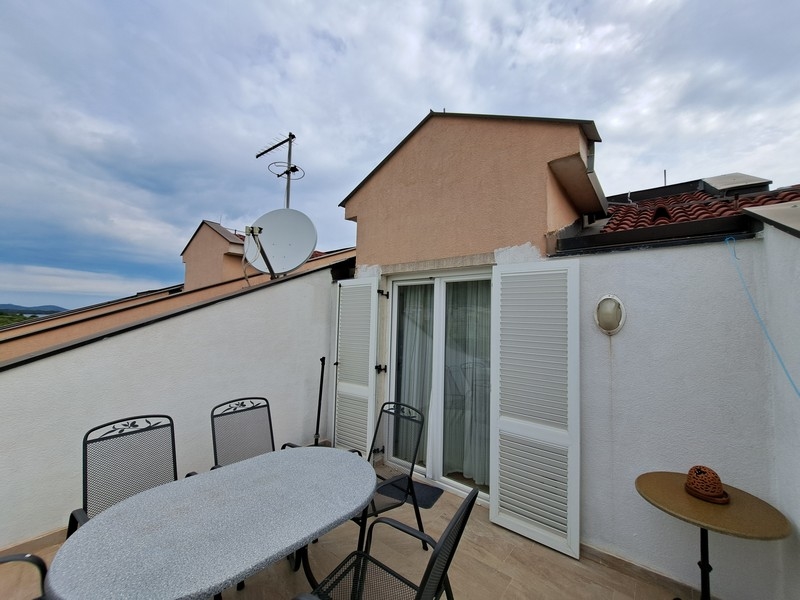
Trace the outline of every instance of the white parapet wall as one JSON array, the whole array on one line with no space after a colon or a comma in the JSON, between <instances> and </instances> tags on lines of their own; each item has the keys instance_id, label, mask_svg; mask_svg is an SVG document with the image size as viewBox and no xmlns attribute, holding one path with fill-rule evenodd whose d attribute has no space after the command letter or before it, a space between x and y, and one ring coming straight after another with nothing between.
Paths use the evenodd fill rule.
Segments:
<instances>
[{"instance_id":1,"label":"white parapet wall","mask_svg":"<svg viewBox=\"0 0 800 600\"><path fill-rule=\"evenodd\" d=\"M210 418L211 407L223 401L246 395L267 396L271 405L277 446L285 442L310 443L313 439L320 373L320 357L330 355L332 280L328 269L255 290L1 372L0 389L4 416L0 421L0 474L3 517L0 521L0 548L11 546L65 527L70 511L81 506L82 436L93 426L119 418L151 413L164 413L174 418L179 477L187 472L208 470L213 464ZM323 410L323 428L327 425Z\"/></svg>"},{"instance_id":2,"label":"white parapet wall","mask_svg":"<svg viewBox=\"0 0 800 600\"><path fill-rule=\"evenodd\" d=\"M653 507L635 492L635 478L648 470L686 472L697 463L716 469L724 482L761 497L783 511L791 520L800 518L797 501L798 461L798 398L792 398L742 286L737 265L770 329L797 364L800 317L796 311L798 240L776 230L767 233L788 238L783 243L758 239L728 244L724 242L581 257L582 543L699 588L700 530ZM746 540L711 532L710 547L712 594L730 600L797 597L783 588L798 585L783 578L780 564L797 543L795 536L783 541ZM618 296L626 308L626 321L620 332L610 337L597 328L592 314L598 300L607 293ZM786 298L793 298L794 310L787 307ZM781 260L769 250L780 250Z\"/></svg>"},{"instance_id":3,"label":"white parapet wall","mask_svg":"<svg viewBox=\"0 0 800 600\"><path fill-rule=\"evenodd\" d=\"M766 326L775 349L770 346L768 361L769 385L761 397L773 398L774 408L773 434L775 441L775 462L773 475L777 486L776 504L792 523L793 535L782 545L783 551L780 564L783 587L776 597L795 598L800 597L800 570L798 566L800 555L800 538L797 533L800 522L800 393L797 389L800 385L800 239L767 224L765 239L765 254L767 258L761 266L765 274Z\"/></svg>"}]
</instances>

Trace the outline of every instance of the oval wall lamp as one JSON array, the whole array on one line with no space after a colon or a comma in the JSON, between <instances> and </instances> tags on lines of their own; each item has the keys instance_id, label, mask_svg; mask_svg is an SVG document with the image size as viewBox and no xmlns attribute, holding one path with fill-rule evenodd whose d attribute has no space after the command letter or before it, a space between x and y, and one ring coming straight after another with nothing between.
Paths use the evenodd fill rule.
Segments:
<instances>
[{"instance_id":1,"label":"oval wall lamp","mask_svg":"<svg viewBox=\"0 0 800 600\"><path fill-rule=\"evenodd\" d=\"M596 306L594 313L595 320L599 328L606 334L610 336L616 334L623 326L625 322L626 314L624 306L617 296L609 294L601 297Z\"/></svg>"}]
</instances>

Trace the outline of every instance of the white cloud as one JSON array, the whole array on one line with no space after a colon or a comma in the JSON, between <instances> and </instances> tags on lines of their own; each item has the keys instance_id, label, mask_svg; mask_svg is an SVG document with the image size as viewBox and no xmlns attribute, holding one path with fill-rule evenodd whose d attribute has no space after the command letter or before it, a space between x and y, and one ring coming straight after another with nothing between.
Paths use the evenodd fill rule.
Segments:
<instances>
[{"instance_id":1,"label":"white cloud","mask_svg":"<svg viewBox=\"0 0 800 600\"><path fill-rule=\"evenodd\" d=\"M54 138L54 142L68 148L95 153L108 151L110 146L134 144L134 136L129 127L112 122L106 119L95 117L76 109L60 108L54 108L43 116L42 123L48 127Z\"/></svg>"},{"instance_id":2,"label":"white cloud","mask_svg":"<svg viewBox=\"0 0 800 600\"><path fill-rule=\"evenodd\" d=\"M171 284L153 279L135 277L131 278L108 273L100 273L40 266L7 264L0 263L0 293L32 292L39 294L100 296L111 298L125 297L143 291L162 288Z\"/></svg>"},{"instance_id":3,"label":"white cloud","mask_svg":"<svg viewBox=\"0 0 800 600\"><path fill-rule=\"evenodd\" d=\"M180 252L201 219L221 220L225 226L242 228L263 213L283 206L284 183L266 170L270 161L287 159L283 152L257 160L254 153L291 130L297 137L293 161L306 170L306 178L292 186L292 207L307 211L317 227L323 250L355 243L355 225L344 221L339 203L430 110L594 119L604 142L597 149L598 175L607 194L660 185L665 168L670 180L689 179L736 170L772 178L782 186L800 181L793 157L799 153L800 84L795 65L800 43L792 28L800 15L800 4L769 0L757 5L734 0L723 10L709 3L666 0L567 0L557 3L532 3L519 0L410 1L401 3L239 2L233 5L188 1L148 4L77 0L68 6L11 1L0 6L0 67L5 75L0 81L0 250L6 263L37 266L57 254L50 266L90 272L131 273L135 268L181 274ZM770 27L768 36L752 27L756 17Z\"/></svg>"}]
</instances>

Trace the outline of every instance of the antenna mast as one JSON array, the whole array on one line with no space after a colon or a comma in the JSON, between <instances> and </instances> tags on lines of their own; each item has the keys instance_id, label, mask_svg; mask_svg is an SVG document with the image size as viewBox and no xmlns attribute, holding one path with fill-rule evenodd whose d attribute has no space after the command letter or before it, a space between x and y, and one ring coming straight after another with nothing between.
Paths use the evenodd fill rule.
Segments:
<instances>
[{"instance_id":1,"label":"antenna mast","mask_svg":"<svg viewBox=\"0 0 800 600\"><path fill-rule=\"evenodd\" d=\"M242 260L247 260L252 266L261 271L268 270L272 279L295 269L310 257L316 245L317 238L316 230L308 217L300 212L289 208L292 174L298 174L295 179L301 179L306 174L303 170L292 163L292 145L295 135L290 132L287 137L271 146L260 151L256 155L257 159L284 145L288 145L288 162L273 162L268 165L269 171L279 177L286 177L285 207L261 216L251 227L246 227L245 250ZM258 257L263 261L263 265L255 264ZM251 259L252 250L254 246L256 256Z\"/></svg>"},{"instance_id":2,"label":"antenna mast","mask_svg":"<svg viewBox=\"0 0 800 600\"><path fill-rule=\"evenodd\" d=\"M269 169L278 177L286 176L285 208L289 209L292 173L302 172L300 179L305 175L300 168L292 164L292 143L296 136L289 131L288 137L270 147L263 150L256 154L257 159L266 154L276 149L285 144L288 144L288 154L286 163L274 162L269 165ZM272 167L276 167L275 171Z\"/></svg>"}]
</instances>

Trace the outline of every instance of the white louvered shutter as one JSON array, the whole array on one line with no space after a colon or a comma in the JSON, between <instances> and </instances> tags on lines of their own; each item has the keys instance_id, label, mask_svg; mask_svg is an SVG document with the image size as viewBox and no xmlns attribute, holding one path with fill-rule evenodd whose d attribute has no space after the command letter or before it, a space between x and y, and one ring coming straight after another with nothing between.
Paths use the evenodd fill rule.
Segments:
<instances>
[{"instance_id":1,"label":"white louvered shutter","mask_svg":"<svg viewBox=\"0 0 800 600\"><path fill-rule=\"evenodd\" d=\"M579 556L580 496L579 295L578 260L552 260L522 265L498 265L493 270L492 309L492 366L492 395L490 520L498 524L575 558Z\"/></svg>"},{"instance_id":2,"label":"white louvered shutter","mask_svg":"<svg viewBox=\"0 0 800 600\"><path fill-rule=\"evenodd\" d=\"M360 278L340 282L337 339L337 360L334 426L334 446L347 449L356 449L367 455L374 419L374 399L377 337L377 320L378 278Z\"/></svg>"}]
</instances>

